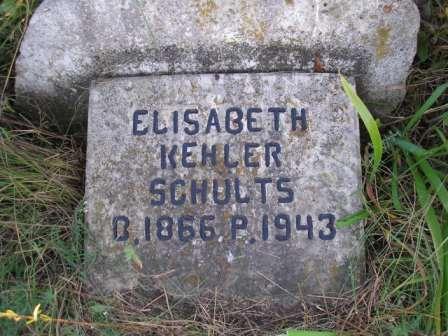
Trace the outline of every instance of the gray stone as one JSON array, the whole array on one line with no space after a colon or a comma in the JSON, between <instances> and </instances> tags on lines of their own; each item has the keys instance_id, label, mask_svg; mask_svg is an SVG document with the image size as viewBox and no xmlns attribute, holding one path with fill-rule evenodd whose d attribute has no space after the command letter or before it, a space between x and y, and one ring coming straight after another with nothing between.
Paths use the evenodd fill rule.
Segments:
<instances>
[{"instance_id":1,"label":"gray stone","mask_svg":"<svg viewBox=\"0 0 448 336\"><path fill-rule=\"evenodd\" d=\"M407 73L415 55L419 18L418 9L412 0L271 0L255 1L233 0L190 0L186 1L168 0L44 0L32 17L20 51L16 66L16 91L19 103L29 100L40 102L40 108L54 109L60 118L71 118L74 108L82 118L85 114L87 98L86 90L91 79L127 75L228 72L260 72L283 71L343 73L354 77L360 94L374 111L386 113L392 110L404 96ZM71 113L63 115L66 109Z\"/></svg>"},{"instance_id":2,"label":"gray stone","mask_svg":"<svg viewBox=\"0 0 448 336\"><path fill-rule=\"evenodd\" d=\"M92 84L90 92L86 183L87 219L91 238L86 246L98 257L89 272L94 289L108 291L133 288L139 284L146 287L163 286L170 294L182 296L199 295L216 290L226 296L266 298L282 303L304 298L310 300L316 295L337 295L357 283L363 253L360 224L350 228L332 230L333 221L360 210L361 177L358 117L342 90L338 76L333 74L267 73L241 74L167 75L100 80ZM198 193L195 205L191 194L192 184L201 187L204 179L208 183L204 201ZM216 164L207 159L203 166L202 145L210 152L216 143ZM179 219L183 216L185 226L192 225L188 216L193 216L194 238L189 239L189 229L179 229ZM165 226L170 221L162 216L173 218L171 239L167 228L158 233L157 220ZM134 249L142 263L126 260L126 249ZM175 144L178 148L172 157L177 167L161 152L164 145L169 154ZM223 160L229 144L229 162L238 161L238 166L231 168ZM224 204L213 198L213 179L218 181L218 197ZM273 179L266 185L265 200L259 178ZM225 179L230 183L230 198L225 203ZM268 236L263 236L263 218L267 215ZM278 126L272 108L285 108L285 112L278 112ZM196 126L192 120L198 120L198 134L186 135L185 127L195 134ZM205 220L202 232L199 219L214 215L214 220ZM159 130L168 127L165 134L157 134L152 130L155 124ZM178 112L179 122L175 134L174 111ZM174 203L170 186L176 180L184 180L175 184ZM211 241L207 227L213 227L216 234ZM149 232L145 228L145 216L150 219ZM187 144L183 163L181 153L183 144ZM163 190L165 201L160 205L161 196L159 190ZM260 147L248 148L249 143L258 143ZM241 108L241 112L230 112L232 108ZM154 122L155 111L159 112L158 121ZM290 235L287 228L288 217L291 224ZM215 108L218 120L212 119ZM126 217L130 224L125 231ZM249 112L250 107L261 109ZM312 230L305 228L312 222ZM157 179L166 181L163 186Z\"/></svg>"}]
</instances>

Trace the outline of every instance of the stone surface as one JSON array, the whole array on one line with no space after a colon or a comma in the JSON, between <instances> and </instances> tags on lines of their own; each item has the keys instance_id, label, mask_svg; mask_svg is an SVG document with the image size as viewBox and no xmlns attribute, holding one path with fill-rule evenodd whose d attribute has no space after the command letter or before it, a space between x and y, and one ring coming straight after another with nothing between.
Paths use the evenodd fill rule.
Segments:
<instances>
[{"instance_id":1,"label":"stone surface","mask_svg":"<svg viewBox=\"0 0 448 336\"><path fill-rule=\"evenodd\" d=\"M285 73L245 74L211 75L165 75L103 80L93 83L90 92L86 184L87 218L91 238L87 247L98 256L89 273L95 288L107 291L132 288L140 284L151 287L161 285L172 295L199 295L216 289L224 295L257 298L268 297L283 303L302 298L309 299L314 295L337 294L344 290L350 290L358 278L357 267L363 254L360 225L347 229L335 229L333 220L360 210L360 159L358 118L342 90L337 75ZM193 183L200 189L204 179L208 184L204 199L199 191L195 201L192 196ZM132 246L142 263L127 261L126 256ZM209 153L216 144L216 162L202 154L203 144ZM227 202L225 190L226 179L230 187ZM217 195L213 194L213 179L217 185ZM169 160L169 154L176 144L177 148ZM266 192L262 187L262 179L266 179ZM194 237L188 228L191 224L194 229ZM285 108L276 112L271 108ZM179 123L174 123L177 112ZM263 225L264 215L268 225Z\"/></svg>"},{"instance_id":2,"label":"stone surface","mask_svg":"<svg viewBox=\"0 0 448 336\"><path fill-rule=\"evenodd\" d=\"M142 0L44 0L31 19L16 65L16 91L19 103L30 99L40 101L40 108L52 108L60 118L71 118L74 108L78 116L85 117L87 97L86 91L92 78L129 75L191 73L294 71L303 72L340 72L354 77L360 94L373 110L379 113L386 113L399 103L405 92L405 79L415 54L419 19L418 9L412 0L271 0L255 1L233 0ZM67 108L71 113L63 115Z\"/></svg>"}]
</instances>

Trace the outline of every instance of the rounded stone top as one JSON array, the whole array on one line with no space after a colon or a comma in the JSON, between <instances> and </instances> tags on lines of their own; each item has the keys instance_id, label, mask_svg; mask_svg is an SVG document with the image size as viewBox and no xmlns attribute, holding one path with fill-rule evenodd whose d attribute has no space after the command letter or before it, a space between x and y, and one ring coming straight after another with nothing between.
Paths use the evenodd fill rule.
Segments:
<instances>
[{"instance_id":1,"label":"rounded stone top","mask_svg":"<svg viewBox=\"0 0 448 336\"><path fill-rule=\"evenodd\" d=\"M140 0L44 0L32 17L21 47L16 66L16 92L19 103L39 103L40 107L53 111L60 120L70 120L75 110L81 119L85 119L89 84L92 79L106 77L184 73L259 72L287 71L306 72L340 72L355 77L359 93L375 113L388 113L401 101L405 93L405 81L416 51L417 34L419 27L419 11L412 0L264 0L260 1L236 0Z\"/></svg>"}]
</instances>

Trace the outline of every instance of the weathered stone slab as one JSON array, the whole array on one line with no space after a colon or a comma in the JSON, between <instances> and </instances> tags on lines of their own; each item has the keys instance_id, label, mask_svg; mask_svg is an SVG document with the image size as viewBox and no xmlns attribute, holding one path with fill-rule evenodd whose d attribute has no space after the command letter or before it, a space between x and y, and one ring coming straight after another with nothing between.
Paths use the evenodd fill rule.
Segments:
<instances>
[{"instance_id":1,"label":"weathered stone slab","mask_svg":"<svg viewBox=\"0 0 448 336\"><path fill-rule=\"evenodd\" d=\"M272 0L254 1L232 0L142 0L44 0L32 17L22 45L17 63L16 91L19 103L30 99L40 101L40 108L52 107L60 118L70 119L73 114L63 115L63 111L76 110L81 117L85 116L87 97L86 90L92 78L152 74L235 72L260 72L283 71L343 73L354 77L361 97L378 113L391 111L404 97L407 73L415 54L420 15L412 0Z\"/></svg>"},{"instance_id":2,"label":"weathered stone slab","mask_svg":"<svg viewBox=\"0 0 448 336\"><path fill-rule=\"evenodd\" d=\"M89 114L86 185L87 217L91 239L88 244L89 251L96 251L99 257L90 271L94 287L108 291L130 288L157 278L173 295L198 295L215 289L227 296L268 297L283 303L295 297L310 299L312 295L335 294L356 284L358 259L363 255L359 226L349 229L335 229L336 219L360 210L360 163L358 117L341 89L338 76L329 74L267 73L259 74L183 75L137 77L98 81L91 86ZM125 246L133 246L142 263L141 269L125 259Z\"/></svg>"}]
</instances>

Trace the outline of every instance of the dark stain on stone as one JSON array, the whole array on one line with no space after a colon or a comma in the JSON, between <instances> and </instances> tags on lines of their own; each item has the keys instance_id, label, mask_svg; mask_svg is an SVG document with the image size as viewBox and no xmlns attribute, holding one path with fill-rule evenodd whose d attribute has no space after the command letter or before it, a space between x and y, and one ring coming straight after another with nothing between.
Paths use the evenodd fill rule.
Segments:
<instances>
[{"instance_id":1,"label":"dark stain on stone","mask_svg":"<svg viewBox=\"0 0 448 336\"><path fill-rule=\"evenodd\" d=\"M313 69L315 73L321 73L325 72L325 66L321 59L321 58L319 54L316 54L314 60L314 67Z\"/></svg>"},{"instance_id":2,"label":"dark stain on stone","mask_svg":"<svg viewBox=\"0 0 448 336\"><path fill-rule=\"evenodd\" d=\"M46 111L66 111L65 116L58 115L62 123L71 121L86 128L87 122L86 114L88 103L88 91L90 78L112 78L125 58L128 65L137 64L169 64L166 70L153 69L152 75L162 75L179 73L186 74L195 74L215 72L224 73L240 73L285 71L308 72L312 71L308 64L313 64L315 54L319 52L322 58L334 60L331 64L327 64L325 70L329 73L337 73L338 70L348 76L365 74L365 70L370 61L365 55L364 51L359 49L341 48L330 49L323 46L316 46L312 48L305 48L296 41L289 44L272 42L268 45L260 45L256 46L245 43L228 43L208 47L200 46L193 48L183 48L174 45L158 48L113 50L103 51L96 55L90 71L74 84L79 90L75 93L70 90L61 89L57 90L57 95L50 97L30 94L27 99L27 103L23 103L22 107L31 111L35 110L34 106L39 106L39 102L46 102L42 106L46 106ZM143 71L131 74L135 76L148 75ZM335 64L347 64L340 69L336 68ZM72 121L73 115L79 116L76 120ZM67 109L66 106L73 106L73 110ZM192 65L187 68L183 67L188 63ZM81 110L85 113L74 113ZM360 85L360 91L364 89Z\"/></svg>"},{"instance_id":3,"label":"dark stain on stone","mask_svg":"<svg viewBox=\"0 0 448 336\"><path fill-rule=\"evenodd\" d=\"M307 132L300 129L299 129L295 131L290 131L290 135L297 137L302 137L306 135L307 133Z\"/></svg>"},{"instance_id":4,"label":"dark stain on stone","mask_svg":"<svg viewBox=\"0 0 448 336\"><path fill-rule=\"evenodd\" d=\"M285 3L288 5L293 6L294 4L294 0L285 0Z\"/></svg>"},{"instance_id":5,"label":"dark stain on stone","mask_svg":"<svg viewBox=\"0 0 448 336\"><path fill-rule=\"evenodd\" d=\"M98 77L109 77L111 64L119 65L123 58L127 57L129 64L154 63L168 63L172 65L169 71L154 71L154 75L180 73L203 73L216 72L227 73L258 72L289 71L310 72L309 63L313 63L316 53L326 58L336 60L334 64L344 63L348 59L355 63L340 70L347 75L362 74L366 61L362 51L342 48L331 50L318 45L314 48L306 48L297 44L274 43L267 45L254 46L246 43L227 43L206 48L202 46L193 49L168 46L160 49L130 50L119 53L115 51L103 54L99 59L109 59L108 67L99 62L94 66L99 70L94 74ZM180 69L179 65L185 63L185 59L191 59L194 66L188 69ZM338 73L338 68L328 66L326 72ZM254 64L249 67L245 64ZM134 75L145 75L142 73Z\"/></svg>"},{"instance_id":6,"label":"dark stain on stone","mask_svg":"<svg viewBox=\"0 0 448 336\"><path fill-rule=\"evenodd\" d=\"M392 12L393 6L392 4L388 5L384 5L383 9L384 13L388 14Z\"/></svg>"}]
</instances>

